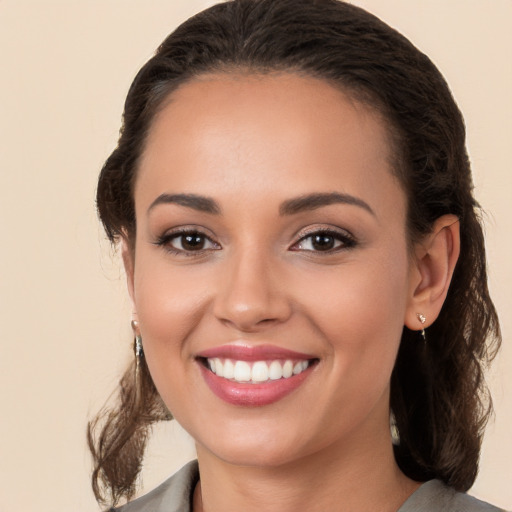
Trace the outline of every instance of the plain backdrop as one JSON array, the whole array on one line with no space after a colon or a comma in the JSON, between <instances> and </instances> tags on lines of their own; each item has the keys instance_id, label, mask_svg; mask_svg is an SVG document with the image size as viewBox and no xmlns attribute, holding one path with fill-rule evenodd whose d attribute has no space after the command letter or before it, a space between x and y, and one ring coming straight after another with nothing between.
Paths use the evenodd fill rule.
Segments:
<instances>
[{"instance_id":1,"label":"plain backdrop","mask_svg":"<svg viewBox=\"0 0 512 512\"><path fill-rule=\"evenodd\" d=\"M0 512L98 511L89 484L90 460L85 441L85 425L112 391L131 354L130 312L119 257L106 243L96 217L94 199L98 170L116 143L125 94L134 75L166 35L184 19L214 2L201 0L0 0L0 415ZM436 62L448 81L466 118L477 196L485 209L491 290L503 323L503 351L487 377L495 399L496 419L488 428L483 448L481 472L471 493L506 508L512 508L512 319L509 313L512 302L511 254L512 250L512 184L510 158L512 123L512 0L355 0L404 33ZM143 475L146 491L194 456L193 444L173 421L155 429Z\"/></svg>"}]
</instances>

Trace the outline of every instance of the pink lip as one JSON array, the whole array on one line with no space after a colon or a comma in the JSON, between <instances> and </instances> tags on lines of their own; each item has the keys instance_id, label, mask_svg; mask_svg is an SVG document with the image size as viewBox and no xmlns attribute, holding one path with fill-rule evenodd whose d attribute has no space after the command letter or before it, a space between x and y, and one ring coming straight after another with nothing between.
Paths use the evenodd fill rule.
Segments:
<instances>
[{"instance_id":1,"label":"pink lip","mask_svg":"<svg viewBox=\"0 0 512 512\"><path fill-rule=\"evenodd\" d=\"M298 388L310 375L314 365L310 366L303 372L286 379L281 379L258 384L239 383L218 376L201 364L199 364L200 370L205 381L215 395L224 401L233 405L251 407L257 407L271 404L283 398Z\"/></svg>"},{"instance_id":2,"label":"pink lip","mask_svg":"<svg viewBox=\"0 0 512 512\"><path fill-rule=\"evenodd\" d=\"M196 356L202 358L220 358L240 360L249 362L269 360L284 360L288 359L299 360L305 360L314 359L316 356L297 352L271 345L257 345L255 346L243 344L228 344L203 351Z\"/></svg>"},{"instance_id":3,"label":"pink lip","mask_svg":"<svg viewBox=\"0 0 512 512\"><path fill-rule=\"evenodd\" d=\"M197 355L198 363L201 373L206 383L214 394L225 402L233 405L254 407L268 405L278 401L294 391L309 377L315 364L311 364L306 370L299 374L289 377L257 384L247 383L240 383L220 377L207 368L200 359L216 358L240 360L249 362L260 361L285 360L307 360L316 359L314 356L270 345L258 345L254 346L236 343L205 350Z\"/></svg>"}]
</instances>

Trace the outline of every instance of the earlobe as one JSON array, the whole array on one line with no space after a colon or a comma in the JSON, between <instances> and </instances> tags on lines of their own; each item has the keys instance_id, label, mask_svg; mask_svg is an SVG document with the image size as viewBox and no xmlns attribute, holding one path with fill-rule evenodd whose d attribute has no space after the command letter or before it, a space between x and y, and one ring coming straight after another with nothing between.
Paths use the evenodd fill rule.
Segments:
<instances>
[{"instance_id":1,"label":"earlobe","mask_svg":"<svg viewBox=\"0 0 512 512\"><path fill-rule=\"evenodd\" d=\"M425 236L423 240L416 245L414 274L411 278L411 295L406 314L405 325L412 330L420 330L432 324L439 314L446 297L460 252L460 246L459 219L454 215L445 215L436 220L431 233ZM422 323L419 319L421 317L425 318L426 322Z\"/></svg>"}]
</instances>

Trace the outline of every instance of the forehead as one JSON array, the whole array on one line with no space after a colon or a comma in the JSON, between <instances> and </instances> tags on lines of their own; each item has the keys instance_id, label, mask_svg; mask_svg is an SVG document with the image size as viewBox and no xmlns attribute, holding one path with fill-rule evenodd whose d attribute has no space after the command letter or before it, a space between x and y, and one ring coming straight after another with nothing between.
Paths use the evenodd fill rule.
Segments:
<instances>
[{"instance_id":1,"label":"forehead","mask_svg":"<svg viewBox=\"0 0 512 512\"><path fill-rule=\"evenodd\" d=\"M135 188L136 203L146 195L139 191L179 192L225 194L231 190L241 194L245 189L268 194L268 180L281 184L279 192L292 196L314 191L337 191L363 194L368 197L397 185L392 172L393 155L387 126L379 114L323 80L289 73L263 75L233 74L206 75L185 84L172 93L154 120L149 133Z\"/></svg>"}]
</instances>

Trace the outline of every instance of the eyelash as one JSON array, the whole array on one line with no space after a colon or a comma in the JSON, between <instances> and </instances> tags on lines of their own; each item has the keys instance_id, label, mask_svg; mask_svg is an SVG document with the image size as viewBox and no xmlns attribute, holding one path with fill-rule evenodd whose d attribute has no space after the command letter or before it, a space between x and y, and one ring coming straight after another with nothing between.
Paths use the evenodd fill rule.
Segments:
<instances>
[{"instance_id":1,"label":"eyelash","mask_svg":"<svg viewBox=\"0 0 512 512\"><path fill-rule=\"evenodd\" d=\"M338 246L325 250L302 249L302 250L313 253L322 254L332 254L344 250L354 248L357 244L355 238L349 233L345 231L341 232L333 229L323 228L317 228L303 234L299 240L292 246L291 250L301 250L299 246L306 240L311 239L315 236L322 236L334 239L334 243L340 242ZM299 247L298 249L294 249L294 247Z\"/></svg>"},{"instance_id":2,"label":"eyelash","mask_svg":"<svg viewBox=\"0 0 512 512\"><path fill-rule=\"evenodd\" d=\"M162 247L168 252L174 255L190 257L197 256L204 253L206 251L212 250L211 248L202 248L198 250L193 250L179 249L171 245L173 240L182 239L181 246L183 243L183 238L186 236L196 236L202 238L205 242L207 241L216 247L213 250L219 250L220 246L209 237L207 235L196 229L186 229L186 228L167 233L161 236L156 240L155 245Z\"/></svg>"},{"instance_id":3,"label":"eyelash","mask_svg":"<svg viewBox=\"0 0 512 512\"><path fill-rule=\"evenodd\" d=\"M190 257L201 255L208 251L221 249L220 245L199 230L193 229L183 229L167 233L161 236L156 240L155 245L162 247L168 252L175 255ZM323 228L315 229L303 234L299 240L291 246L290 250L294 251L298 251L302 250L306 252L321 254L330 254L355 247L357 243L355 239L350 233L346 232L342 233L336 230ZM183 248L183 236L195 236L202 239L204 243L208 242L214 246L213 248L203 248L196 250L178 249L171 244L173 240L182 239L181 244ZM339 242L338 246L324 250L305 249L300 247L307 240L315 236L321 236L333 238L335 244Z\"/></svg>"}]
</instances>

